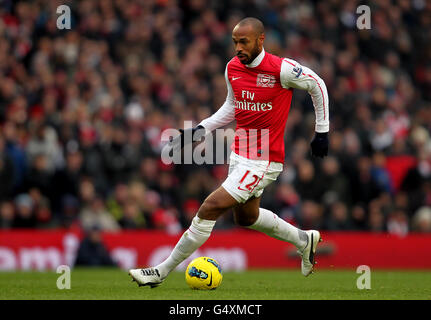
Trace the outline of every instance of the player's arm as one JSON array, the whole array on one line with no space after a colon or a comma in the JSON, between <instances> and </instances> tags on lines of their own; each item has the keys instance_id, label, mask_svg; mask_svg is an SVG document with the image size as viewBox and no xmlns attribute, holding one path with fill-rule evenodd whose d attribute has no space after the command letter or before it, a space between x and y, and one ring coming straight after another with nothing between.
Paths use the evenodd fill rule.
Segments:
<instances>
[{"instance_id":1,"label":"player's arm","mask_svg":"<svg viewBox=\"0 0 431 320\"><path fill-rule=\"evenodd\" d=\"M205 128L207 133L212 131L218 128L228 124L234 120L235 118L234 99L235 101L233 90L227 75L227 66L225 72L225 78L227 86L227 96L224 104L220 107L218 111L211 116L203 120L199 125Z\"/></svg>"},{"instance_id":2,"label":"player's arm","mask_svg":"<svg viewBox=\"0 0 431 320\"><path fill-rule=\"evenodd\" d=\"M219 109L216 113L200 122L196 127L187 129L179 129L180 135L174 138L171 142L174 148L182 149L184 145L193 141L200 141L205 134L210 132L218 128L228 124L235 119L234 98L233 90L227 75L227 68L226 66L225 74L225 78L227 85L227 91L228 91L226 99L223 105ZM192 137L192 141L186 141L185 137Z\"/></svg>"},{"instance_id":3,"label":"player's arm","mask_svg":"<svg viewBox=\"0 0 431 320\"><path fill-rule=\"evenodd\" d=\"M280 75L280 79L281 83L284 88L293 88L305 90L310 94L314 106L316 119L315 130L315 135L311 143L312 154L319 157L323 157L327 155L328 151L329 111L329 100L326 86L323 80L313 71L309 68L304 66L293 60L285 58L282 63Z\"/></svg>"}]
</instances>

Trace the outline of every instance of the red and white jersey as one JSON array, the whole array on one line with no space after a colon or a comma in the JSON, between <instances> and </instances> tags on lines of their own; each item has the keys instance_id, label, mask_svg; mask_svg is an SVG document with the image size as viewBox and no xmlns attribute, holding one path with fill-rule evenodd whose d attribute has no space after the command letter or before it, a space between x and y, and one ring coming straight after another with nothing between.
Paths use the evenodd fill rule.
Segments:
<instances>
[{"instance_id":1,"label":"red and white jersey","mask_svg":"<svg viewBox=\"0 0 431 320\"><path fill-rule=\"evenodd\" d=\"M311 96L315 110L316 118L315 132L329 132L328 96L325 84L313 71L293 60L276 56L263 51L248 65L243 65L236 56L228 62L225 72L228 94L225 102L221 108L214 114L200 123L208 132L227 124L234 120L237 121L235 138L231 147L234 152L248 159L266 160L283 163L285 158L284 141L284 133L292 98L292 88L307 90Z\"/></svg>"}]
</instances>

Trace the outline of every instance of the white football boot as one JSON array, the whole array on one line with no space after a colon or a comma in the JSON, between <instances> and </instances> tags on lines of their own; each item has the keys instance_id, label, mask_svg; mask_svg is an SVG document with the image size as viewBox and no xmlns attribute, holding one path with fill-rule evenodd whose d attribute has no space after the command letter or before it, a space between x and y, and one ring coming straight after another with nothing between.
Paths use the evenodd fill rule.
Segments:
<instances>
[{"instance_id":1,"label":"white football boot","mask_svg":"<svg viewBox=\"0 0 431 320\"><path fill-rule=\"evenodd\" d=\"M319 231L313 230L305 231L308 237L307 244L302 251L298 250L298 252L302 258L301 264L301 268L302 274L306 277L312 273L313 273L313 269L315 264L316 264L315 259L315 254L318 243L322 241Z\"/></svg>"},{"instance_id":2,"label":"white football boot","mask_svg":"<svg viewBox=\"0 0 431 320\"><path fill-rule=\"evenodd\" d=\"M146 268L142 269L130 269L128 273L132 277L132 281L133 281L137 282L139 286L145 286L147 285L153 288L158 286L163 282L164 278L161 278L160 274L158 269L154 268Z\"/></svg>"}]
</instances>

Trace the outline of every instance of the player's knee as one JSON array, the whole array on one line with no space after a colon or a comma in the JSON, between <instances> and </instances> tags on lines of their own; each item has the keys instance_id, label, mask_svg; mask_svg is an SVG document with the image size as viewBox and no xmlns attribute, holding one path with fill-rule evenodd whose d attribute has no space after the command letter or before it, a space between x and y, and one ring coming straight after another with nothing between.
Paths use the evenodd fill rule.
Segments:
<instances>
[{"instance_id":1,"label":"player's knee","mask_svg":"<svg viewBox=\"0 0 431 320\"><path fill-rule=\"evenodd\" d=\"M234 211L234 223L242 227L248 227L252 225L256 222L257 218L254 215L245 213L243 212Z\"/></svg>"},{"instance_id":2,"label":"player's knee","mask_svg":"<svg viewBox=\"0 0 431 320\"><path fill-rule=\"evenodd\" d=\"M222 213L225 209L222 204L222 202L216 199L211 198L207 198L203 203L200 208L198 214L199 217L205 219L213 219L215 215L216 216L217 216Z\"/></svg>"}]
</instances>

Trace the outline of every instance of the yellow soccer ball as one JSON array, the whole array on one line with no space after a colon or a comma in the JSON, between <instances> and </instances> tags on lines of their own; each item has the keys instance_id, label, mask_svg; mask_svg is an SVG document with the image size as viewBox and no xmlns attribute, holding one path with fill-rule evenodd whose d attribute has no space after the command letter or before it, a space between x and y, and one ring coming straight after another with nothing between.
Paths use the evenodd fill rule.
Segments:
<instances>
[{"instance_id":1,"label":"yellow soccer ball","mask_svg":"<svg viewBox=\"0 0 431 320\"><path fill-rule=\"evenodd\" d=\"M186 270L185 274L185 278L187 283L192 289L207 290L216 289L221 283L223 278L221 268L219 264L214 259L207 257L199 257L190 262Z\"/></svg>"}]
</instances>

